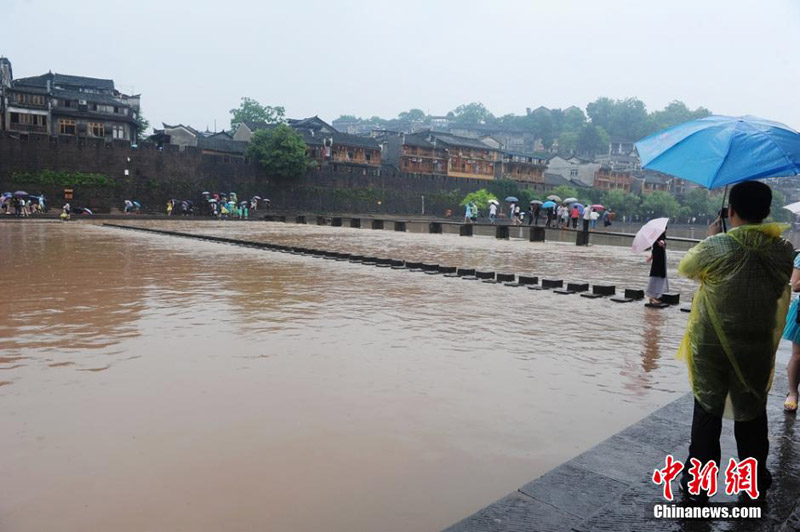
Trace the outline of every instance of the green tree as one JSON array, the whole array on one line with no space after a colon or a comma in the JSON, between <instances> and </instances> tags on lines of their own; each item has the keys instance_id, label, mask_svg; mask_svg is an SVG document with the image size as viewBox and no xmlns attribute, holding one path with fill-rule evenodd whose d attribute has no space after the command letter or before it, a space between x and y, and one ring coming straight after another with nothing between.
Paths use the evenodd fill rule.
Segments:
<instances>
[{"instance_id":1,"label":"green tree","mask_svg":"<svg viewBox=\"0 0 800 532\"><path fill-rule=\"evenodd\" d=\"M669 104L662 110L650 113L647 135L687 121L705 117L711 114L709 110L703 107L699 107L694 110L690 110L683 102L675 100Z\"/></svg>"},{"instance_id":2,"label":"green tree","mask_svg":"<svg viewBox=\"0 0 800 532\"><path fill-rule=\"evenodd\" d=\"M255 100L247 97L242 97L240 107L229 110L232 116L231 123L231 129L235 130L242 121L246 120L260 122L265 122L268 124L280 123L284 122L285 109L281 106L271 107L273 106L264 106Z\"/></svg>"},{"instance_id":3,"label":"green tree","mask_svg":"<svg viewBox=\"0 0 800 532\"><path fill-rule=\"evenodd\" d=\"M707 189L698 187L699 188L694 188L685 193L681 203L689 209L689 216L698 217L703 217L715 213L719 206L718 204L716 210L709 198L709 194Z\"/></svg>"},{"instance_id":4,"label":"green tree","mask_svg":"<svg viewBox=\"0 0 800 532\"><path fill-rule=\"evenodd\" d=\"M586 124L580 131L577 137L576 144L576 149L578 153L595 155L601 153L608 153L610 139L608 134L602 127L590 124Z\"/></svg>"},{"instance_id":5,"label":"green tree","mask_svg":"<svg viewBox=\"0 0 800 532\"><path fill-rule=\"evenodd\" d=\"M578 198L578 193L576 189L572 187L565 185L560 185L552 189L554 190L546 195L550 195L554 194L559 197L563 200L572 197Z\"/></svg>"},{"instance_id":6,"label":"green tree","mask_svg":"<svg viewBox=\"0 0 800 532\"><path fill-rule=\"evenodd\" d=\"M650 194L644 195L642 201L640 209L640 214L645 217L653 218L660 217L673 217L677 216L681 206L675 198L670 193L659 191L655 191Z\"/></svg>"},{"instance_id":7,"label":"green tree","mask_svg":"<svg viewBox=\"0 0 800 532\"><path fill-rule=\"evenodd\" d=\"M141 110L137 113L136 120L136 138L137 140L145 137L145 132L150 126L149 121L142 115Z\"/></svg>"},{"instance_id":8,"label":"green tree","mask_svg":"<svg viewBox=\"0 0 800 532\"><path fill-rule=\"evenodd\" d=\"M606 191L601 198L601 204L605 206L607 210L614 212L620 216L631 216L638 214L641 201L639 196L625 192L618 189Z\"/></svg>"},{"instance_id":9,"label":"green tree","mask_svg":"<svg viewBox=\"0 0 800 532\"><path fill-rule=\"evenodd\" d=\"M301 136L285 124L280 124L272 129L256 131L253 136L251 142L246 151L246 156L255 158L268 177L274 176L280 178L291 179L299 177L314 166L313 162L309 161L306 154L307 147Z\"/></svg>"},{"instance_id":10,"label":"green tree","mask_svg":"<svg viewBox=\"0 0 800 532\"><path fill-rule=\"evenodd\" d=\"M452 111L453 117L457 123L462 124L469 125L486 124L495 123L496 119L492 113L480 102L475 102L467 104L462 104Z\"/></svg>"},{"instance_id":11,"label":"green tree","mask_svg":"<svg viewBox=\"0 0 800 532\"><path fill-rule=\"evenodd\" d=\"M578 133L587 123L587 119L585 114L579 107L572 106L562 112L563 118L560 130L563 132L569 132Z\"/></svg>"},{"instance_id":12,"label":"green tree","mask_svg":"<svg viewBox=\"0 0 800 532\"><path fill-rule=\"evenodd\" d=\"M570 154L577 152L578 145L579 133L568 131L564 131L557 137L558 145L558 149L559 153Z\"/></svg>"},{"instance_id":13,"label":"green tree","mask_svg":"<svg viewBox=\"0 0 800 532\"><path fill-rule=\"evenodd\" d=\"M521 191L518 183L510 179L500 179L491 182L487 186L488 191L495 195L497 197L503 199L509 196L513 196L519 198L521 197Z\"/></svg>"},{"instance_id":14,"label":"green tree","mask_svg":"<svg viewBox=\"0 0 800 532\"><path fill-rule=\"evenodd\" d=\"M480 190L467 194L460 203L461 206L465 206L469 203L474 202L479 209L486 209L490 200L497 200L496 196L485 189L480 189Z\"/></svg>"},{"instance_id":15,"label":"green tree","mask_svg":"<svg viewBox=\"0 0 800 532\"><path fill-rule=\"evenodd\" d=\"M644 103L636 98L628 98L621 100L613 100L603 97L587 105L587 112L593 125L602 127L611 137L620 138L628 140L637 140L645 135L650 129L649 118Z\"/></svg>"},{"instance_id":16,"label":"green tree","mask_svg":"<svg viewBox=\"0 0 800 532\"><path fill-rule=\"evenodd\" d=\"M414 108L408 111L402 112L398 114L398 119L402 120L415 121L424 121L427 117L426 113L420 109Z\"/></svg>"},{"instance_id":17,"label":"green tree","mask_svg":"<svg viewBox=\"0 0 800 532\"><path fill-rule=\"evenodd\" d=\"M772 192L772 202L770 208L770 213L769 218L771 221L792 223L794 216L789 210L783 208L786 203L786 197L781 191L773 189Z\"/></svg>"}]
</instances>

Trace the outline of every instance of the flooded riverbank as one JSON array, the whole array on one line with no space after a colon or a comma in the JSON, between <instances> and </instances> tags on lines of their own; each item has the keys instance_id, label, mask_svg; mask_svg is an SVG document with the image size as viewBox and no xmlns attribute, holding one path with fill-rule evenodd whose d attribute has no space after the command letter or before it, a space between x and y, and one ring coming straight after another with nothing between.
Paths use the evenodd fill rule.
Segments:
<instances>
[{"instance_id":1,"label":"flooded riverbank","mask_svg":"<svg viewBox=\"0 0 800 532\"><path fill-rule=\"evenodd\" d=\"M3 486L0 490L0 529L14 531L59 530L434 530L444 527L610 435L686 390L684 368L673 359L687 314L541 292L114 229L83 223L23 223L0 226L3 250L15 249L0 266L4 284L24 291L1 316L0 413ZM625 248L530 243L271 223L143 222L144 226L495 270L643 288L649 267ZM694 284L672 279L687 302ZM673 276L680 253L668 254Z\"/></svg>"}]
</instances>

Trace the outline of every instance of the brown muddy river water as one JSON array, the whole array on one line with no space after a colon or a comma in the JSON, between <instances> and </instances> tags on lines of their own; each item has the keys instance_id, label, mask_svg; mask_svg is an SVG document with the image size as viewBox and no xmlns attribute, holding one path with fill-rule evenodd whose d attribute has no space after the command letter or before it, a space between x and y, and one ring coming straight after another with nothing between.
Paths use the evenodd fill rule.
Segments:
<instances>
[{"instance_id":1,"label":"brown muddy river water","mask_svg":"<svg viewBox=\"0 0 800 532\"><path fill-rule=\"evenodd\" d=\"M673 358L688 315L677 309L651 310L638 303L623 304L348 263L110 228L90 223L0 223L0 280L6 291L0 315L0 531L112 531L431 531L447 526L597 443L688 390L684 367ZM643 288L650 267L626 248L512 241L285 224L282 223L138 222L146 226L460 266ZM695 285L674 276L681 253L667 251L673 286L687 303Z\"/></svg>"}]
</instances>

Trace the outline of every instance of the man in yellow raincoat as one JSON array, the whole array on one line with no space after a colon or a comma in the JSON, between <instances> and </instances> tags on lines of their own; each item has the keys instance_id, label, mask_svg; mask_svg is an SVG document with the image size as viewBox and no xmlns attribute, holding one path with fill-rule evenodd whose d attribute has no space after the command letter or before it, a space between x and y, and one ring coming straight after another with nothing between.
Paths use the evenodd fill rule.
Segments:
<instances>
[{"instance_id":1,"label":"man in yellow raincoat","mask_svg":"<svg viewBox=\"0 0 800 532\"><path fill-rule=\"evenodd\" d=\"M769 448L766 409L767 395L771 386L776 352L784 324L790 296L789 281L792 272L794 252L792 244L779 236L789 225L761 222L769 215L772 193L767 185L754 181L739 183L731 189L728 215L732 230L721 234L721 220L717 221L708 231L711 236L690 250L679 264L678 273L701 283L694 298L686 332L677 356L686 362L695 400L688 462L694 457L704 464L713 459L723 471L726 465L720 463L720 435L723 414L734 419L739 460L753 457L758 460L758 489L763 495L771 483L771 476L765 467ZM681 481L685 491L687 476Z\"/></svg>"}]
</instances>

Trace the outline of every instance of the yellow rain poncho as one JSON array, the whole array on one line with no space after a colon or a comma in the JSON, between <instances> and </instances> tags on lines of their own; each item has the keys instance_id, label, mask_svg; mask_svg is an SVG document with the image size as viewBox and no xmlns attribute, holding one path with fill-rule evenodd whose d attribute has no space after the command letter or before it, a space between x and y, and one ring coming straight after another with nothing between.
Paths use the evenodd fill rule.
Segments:
<instances>
[{"instance_id":1,"label":"yellow rain poncho","mask_svg":"<svg viewBox=\"0 0 800 532\"><path fill-rule=\"evenodd\" d=\"M747 421L762 415L772 381L776 351L780 339L790 298L789 282L793 266L794 251L792 245L780 236L788 225L771 223L739 226L726 233L709 237L690 250L680 262L678 274L701 282L694 299L686 331L677 356L686 362L694 396L706 411L716 415L730 414L730 406L735 421Z\"/></svg>"}]
</instances>

